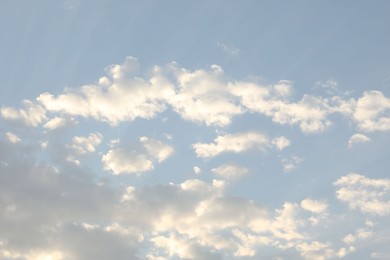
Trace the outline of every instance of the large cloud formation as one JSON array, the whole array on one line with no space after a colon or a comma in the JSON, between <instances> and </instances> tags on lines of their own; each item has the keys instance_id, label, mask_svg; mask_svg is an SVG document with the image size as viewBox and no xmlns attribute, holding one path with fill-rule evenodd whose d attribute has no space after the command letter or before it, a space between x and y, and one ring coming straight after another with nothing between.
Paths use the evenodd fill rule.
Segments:
<instances>
[{"instance_id":1,"label":"large cloud formation","mask_svg":"<svg viewBox=\"0 0 390 260\"><path fill-rule=\"evenodd\" d=\"M282 131L267 134L265 129L245 130L228 128L238 116L260 114L274 126L298 127L305 134L323 132L335 124L332 115L338 114L355 124L353 129L368 135L374 131L389 131L389 99L378 91L368 91L356 99L344 96L323 97L305 94L298 99L294 99L292 82L284 80L265 86L254 81L233 80L226 76L220 66L213 65L208 69L188 70L175 63L155 67L146 75L140 73L137 59L128 56L123 64L107 67L106 74L93 84L65 90L61 94L43 93L34 101L24 100L20 108L5 106L1 107L0 158L0 259L223 259L334 259L351 255L359 250L367 239L377 244L389 242L389 230L383 218L389 215L390 180L356 173L344 174L333 179L335 193L312 196L301 194L292 198L282 198L272 205L266 204L271 200L263 197L247 198L234 195L233 187L247 175L263 178L258 169L245 165L246 160L222 162L224 155L232 157L252 153L259 157L272 153L282 162L285 171L289 172L305 159L297 155L284 153L297 143ZM216 132L216 137L197 136L189 131L179 140L154 126L136 131L137 119L149 120L158 118L157 123L169 124L165 116L179 115L175 120L187 121L207 128L208 134ZM370 140L365 134L354 134L350 140L350 146ZM372 257L387 256L386 248L370 248ZM190 160L188 167L198 174L194 177L181 170ZM147 182L152 174L161 176L162 181ZM213 163L209 170L204 166L208 160ZM354 228L345 228L346 224L352 223Z\"/></svg>"},{"instance_id":2,"label":"large cloud formation","mask_svg":"<svg viewBox=\"0 0 390 260\"><path fill-rule=\"evenodd\" d=\"M182 68L174 62L163 67L157 66L147 75L143 76L137 75L138 61L133 57L127 57L123 64L111 66L106 69L107 75L100 78L96 84L87 85L74 89L66 89L62 94L56 95L49 93L43 93L34 101L24 100L24 108L17 109L10 107L2 107L0 112L2 117L7 120L17 120L31 126L37 126L47 121L50 115L65 115L87 117L106 122L114 126L125 121L131 121L137 118L150 119L170 107L184 119L205 124L209 126L225 126L230 124L235 116L248 112L259 113L271 118L273 122L283 125L299 125L302 131L306 133L323 132L333 124L328 116L338 113L354 121L359 129L369 132L390 130L390 100L381 91L367 91L358 99L335 96L328 98L304 94L301 99L296 101L292 101L293 86L291 82L284 80L270 86L266 86L250 81L238 81L228 80L220 66L212 65L209 71L201 69L192 71ZM54 127L53 122L46 127Z\"/></svg>"}]
</instances>

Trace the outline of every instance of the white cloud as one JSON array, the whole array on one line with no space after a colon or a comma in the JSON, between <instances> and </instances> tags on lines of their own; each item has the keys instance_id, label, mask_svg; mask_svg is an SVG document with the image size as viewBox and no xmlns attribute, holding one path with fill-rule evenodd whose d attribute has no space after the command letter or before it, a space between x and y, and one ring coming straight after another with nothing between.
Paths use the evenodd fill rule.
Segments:
<instances>
[{"instance_id":1,"label":"white cloud","mask_svg":"<svg viewBox=\"0 0 390 260\"><path fill-rule=\"evenodd\" d=\"M118 141L114 140L113 147L107 153L102 156L102 162L105 170L111 170L114 174L131 173L137 173L137 174L148 171L154 169L154 161L156 160L160 163L167 159L174 152L174 148L158 140L148 138L144 136L139 139L142 147L140 150L129 148L119 147L114 147L118 145Z\"/></svg>"},{"instance_id":2,"label":"white cloud","mask_svg":"<svg viewBox=\"0 0 390 260\"><path fill-rule=\"evenodd\" d=\"M202 172L201 168L200 168L196 166L194 166L193 169L194 173L197 174L201 174Z\"/></svg>"},{"instance_id":3,"label":"white cloud","mask_svg":"<svg viewBox=\"0 0 390 260\"><path fill-rule=\"evenodd\" d=\"M271 118L273 122L283 125L298 125L304 133L315 133L322 132L329 128L333 123L329 118L332 114L339 113L354 120L359 128L364 131L389 130L390 115L390 100L378 91L368 91L358 100L351 99L347 100L338 96L333 96L328 98L304 94L300 100L293 100L293 82L282 80L270 86L265 86L258 84L253 80L242 81L230 80L224 73L221 67L217 65L212 65L209 70L200 69L191 71L181 67L174 62L163 67L155 66L148 75L139 76L137 72L139 67L138 61L132 57L127 57L122 64L109 66L106 70L107 75L100 78L97 83L83 86L73 89L67 89L59 95L44 93L37 98L38 104L34 104L30 101L25 101L26 109L18 109L3 107L1 113L3 118L21 121L36 127L46 119L45 113L62 114L73 116L89 117L115 125L125 121L131 121L137 118L151 119L164 111L168 105L185 120L202 123L208 126L224 127L230 124L235 116L249 112L261 114ZM47 129L51 129L61 123L57 115L44 125ZM333 88L336 83L330 81L319 85L327 84Z\"/></svg>"},{"instance_id":4,"label":"white cloud","mask_svg":"<svg viewBox=\"0 0 390 260\"><path fill-rule=\"evenodd\" d=\"M153 162L144 154L140 154L135 151L130 151L123 149L119 148L115 148L108 151L107 153L103 155L102 160L103 165L105 170L110 170L116 175L124 173L138 173L153 170Z\"/></svg>"},{"instance_id":5,"label":"white cloud","mask_svg":"<svg viewBox=\"0 0 390 260\"><path fill-rule=\"evenodd\" d=\"M95 132L96 133L91 133L88 137L80 136L76 136L72 138L72 144L70 148L74 149L77 153L82 154L95 152L96 148L101 142L103 137L101 133Z\"/></svg>"},{"instance_id":6,"label":"white cloud","mask_svg":"<svg viewBox=\"0 0 390 260\"><path fill-rule=\"evenodd\" d=\"M327 202L323 201L314 200L310 199L303 199L300 204L302 208L313 213L322 213L326 211L328 206Z\"/></svg>"},{"instance_id":7,"label":"white cloud","mask_svg":"<svg viewBox=\"0 0 390 260\"><path fill-rule=\"evenodd\" d=\"M382 216L390 214L390 179L372 179L362 175L354 173L351 173L340 178L332 184L335 186L340 188L336 192L338 199L348 204L349 207L353 209L358 209L364 213L375 215L380 215Z\"/></svg>"},{"instance_id":8,"label":"white cloud","mask_svg":"<svg viewBox=\"0 0 390 260\"><path fill-rule=\"evenodd\" d=\"M138 77L128 77L133 68L138 66L136 60L129 56L122 65L113 65L107 69L108 76L101 79L97 85L87 85L77 89L68 89L63 94L56 96L49 93L43 93L37 99L46 109L52 112L58 112L85 117L90 117L116 125L122 121L133 120L136 118L152 118L158 113L162 112L165 108L163 100L169 96L173 96L173 89L172 85L158 75L152 75L150 79L146 80Z\"/></svg>"},{"instance_id":9,"label":"white cloud","mask_svg":"<svg viewBox=\"0 0 390 260\"><path fill-rule=\"evenodd\" d=\"M283 167L283 171L287 173L292 171L299 165L304 161L304 159L300 157L296 156L293 156L289 158L283 158L281 161Z\"/></svg>"},{"instance_id":10,"label":"white cloud","mask_svg":"<svg viewBox=\"0 0 390 260\"><path fill-rule=\"evenodd\" d=\"M267 137L263 134L259 132L243 132L245 133L226 134L228 135L219 136L215 138L214 143L197 143L192 145L198 157L208 158L213 157L225 152L229 152L240 153L253 149L261 150L265 150L268 145L269 141Z\"/></svg>"},{"instance_id":11,"label":"white cloud","mask_svg":"<svg viewBox=\"0 0 390 260\"><path fill-rule=\"evenodd\" d=\"M165 160L172 155L174 151L173 147L170 146L158 140L150 139L144 136L140 138L140 141L146 150L149 155L155 158L160 162L164 161Z\"/></svg>"},{"instance_id":12,"label":"white cloud","mask_svg":"<svg viewBox=\"0 0 390 260\"><path fill-rule=\"evenodd\" d=\"M56 116L47 121L43 126L45 129L49 130L53 130L65 127L69 125L73 125L77 124L77 121L73 118L67 119L69 118L58 117Z\"/></svg>"},{"instance_id":13,"label":"white cloud","mask_svg":"<svg viewBox=\"0 0 390 260\"><path fill-rule=\"evenodd\" d=\"M327 129L332 124L328 117L332 112L332 110L327 99L306 95L305 94L299 102L291 102L289 101L292 91L292 83L288 81L281 81L270 88L254 85L256 84L241 83L237 82L231 87L234 94L241 98L241 103L251 111L263 114L272 118L274 122L284 125L284 124L293 125L298 124L304 133L308 133L321 132Z\"/></svg>"},{"instance_id":14,"label":"white cloud","mask_svg":"<svg viewBox=\"0 0 390 260\"><path fill-rule=\"evenodd\" d=\"M54 117L44 124L44 128L51 130L65 126L66 122L67 121L63 118L58 117Z\"/></svg>"},{"instance_id":15,"label":"white cloud","mask_svg":"<svg viewBox=\"0 0 390 260\"><path fill-rule=\"evenodd\" d=\"M291 142L290 140L283 136L275 138L272 141L272 143L277 149L281 151L282 150L289 146L290 146Z\"/></svg>"},{"instance_id":16,"label":"white cloud","mask_svg":"<svg viewBox=\"0 0 390 260\"><path fill-rule=\"evenodd\" d=\"M357 144L369 142L370 140L370 138L365 135L357 133L351 136L348 142L348 147L351 148L355 145Z\"/></svg>"},{"instance_id":17,"label":"white cloud","mask_svg":"<svg viewBox=\"0 0 390 260\"><path fill-rule=\"evenodd\" d=\"M347 244L353 244L359 240L363 240L368 239L374 236L374 234L372 231L364 229L358 229L355 233L355 235L349 234L348 235L344 237L343 241Z\"/></svg>"},{"instance_id":18,"label":"white cloud","mask_svg":"<svg viewBox=\"0 0 390 260\"><path fill-rule=\"evenodd\" d=\"M240 114L244 112L239 105L237 99L230 92L223 79L223 73L222 68L216 65L212 65L210 71L202 70L197 70L192 72L182 68L178 68L176 64L171 64L170 71L174 73L177 84L177 89L176 94L170 97L167 101L177 113L187 120L204 123L209 126L225 126L231 123L232 117Z\"/></svg>"},{"instance_id":19,"label":"white cloud","mask_svg":"<svg viewBox=\"0 0 390 260\"><path fill-rule=\"evenodd\" d=\"M20 143L21 141L21 139L15 134L11 132L7 132L5 135L10 142L13 143Z\"/></svg>"},{"instance_id":20,"label":"white cloud","mask_svg":"<svg viewBox=\"0 0 390 260\"><path fill-rule=\"evenodd\" d=\"M224 164L216 168L213 168L212 171L215 174L221 177L225 178L229 180L234 180L242 177L248 174L249 173L249 169L245 167L236 164L228 163L226 164Z\"/></svg>"},{"instance_id":21,"label":"white cloud","mask_svg":"<svg viewBox=\"0 0 390 260\"><path fill-rule=\"evenodd\" d=\"M361 98L357 99L356 108L353 117L356 122L358 127L362 130L367 132L380 131L386 131L390 130L390 99L384 96L382 92L378 91L366 91Z\"/></svg>"},{"instance_id":22,"label":"white cloud","mask_svg":"<svg viewBox=\"0 0 390 260\"><path fill-rule=\"evenodd\" d=\"M257 258L262 249L272 249L273 252L294 251L304 259L316 259L320 254L325 258L332 258L339 253L348 253L348 250L340 251L331 243L316 240L319 231L306 229L309 222L302 207L295 203L285 202L281 208L267 208L248 199L228 196L224 181L213 180L209 183L198 179L187 180L181 183L158 184L145 187L113 187L81 170L66 171L34 164L26 171L26 165L18 167L19 161L7 167L14 169L11 177L4 165L0 167L0 193L7 201L8 207L1 207L2 223L0 240L4 240L4 244L0 246L0 257L6 258L6 249L16 257L23 258L40 256L79 259L112 259L143 258L143 252L148 255L147 259L155 259L168 258L219 259L239 257L250 257ZM126 161L135 154L113 147L115 163L122 164L122 159ZM317 212L323 212L315 202L308 207ZM121 165L115 167L127 167L142 168L142 166ZM134 162L141 163L144 159L135 158ZM28 242L35 238L33 245ZM324 231L333 232L324 227ZM12 240L7 239L12 235Z\"/></svg>"},{"instance_id":23,"label":"white cloud","mask_svg":"<svg viewBox=\"0 0 390 260\"><path fill-rule=\"evenodd\" d=\"M36 104L29 100L24 100L23 103L24 109L17 109L10 107L4 107L0 108L0 114L4 119L8 120L21 122L29 126L31 126L36 127L46 119L46 112L43 107L37 104Z\"/></svg>"},{"instance_id":24,"label":"white cloud","mask_svg":"<svg viewBox=\"0 0 390 260\"><path fill-rule=\"evenodd\" d=\"M125 129L112 129L104 125L104 136L112 138L103 154L96 152L104 137L98 131L82 137L79 133L100 126L87 120L80 120L84 131L50 131L64 126L76 116L94 118L114 125L137 118L153 118L170 106L185 120L217 127L216 133L238 128L218 129L231 123L235 116L248 112L259 113L282 125L297 125L305 132L317 132L325 130L331 123L329 116L336 112L348 117L354 114L356 101L334 97L329 99L304 95L300 100L294 102L292 82L282 81L272 86L262 86L251 81L241 82L227 80L220 67L213 65L210 70L189 71L172 64L164 68L155 67L147 78L137 75L138 64L134 58L127 58L125 64L107 67L107 76L100 78L97 84L66 91L58 95L42 94L39 98L40 105L27 101L22 109L4 107L1 111L3 138L0 145L0 259L160 259L179 258L200 259L253 258L334 259L352 253L360 240L377 238L376 227L379 231L385 227L378 216L388 216L390 212L389 199L389 179L373 179L358 175L347 175L336 181L337 197L351 207L376 216L374 225L363 216L364 228L347 230L359 220L352 211L333 212L335 208L328 204L329 198L315 200L307 198L297 202L287 200L282 197L290 192L280 192L280 187L268 187L266 173L282 181L290 179L292 188L302 181L302 176L288 176L270 172L259 162L253 162L259 176L251 175L265 184L254 183L263 194L251 198L238 197L230 181L248 174L248 168L235 164L218 161L219 166L211 170L220 180L210 180L210 175L198 175L206 180L188 179L188 167L197 163L188 157L188 145L201 136L186 135L168 136L162 141L139 135L139 130L163 136L173 128L181 130L180 125L168 126L172 119L165 120L164 129L132 129L139 125L135 122ZM270 140L261 132L244 132L232 134L218 134L213 142L198 141L192 147L198 157L209 158L225 153L240 153L263 150L275 147L271 152L284 149L291 143L284 135ZM139 174L157 168L157 164L169 159L174 153L178 161L168 165L172 176L160 171L158 176L137 179L107 175L102 176L94 164L99 157L104 168L114 174L131 173ZM281 159L286 172L293 169L304 159L294 156ZM135 144L125 144L117 134L138 140ZM170 142L176 142L182 147L176 153ZM193 166L193 172L201 174L201 166ZM167 118L172 114L168 110L162 117ZM7 121L17 121L26 125L12 124ZM379 117L386 117L386 111L381 111ZM389 232L385 229L382 233L382 239ZM202 167L208 168L207 160ZM303 182L309 185L312 179ZM253 192L244 190L245 195ZM267 159L274 160L271 154Z\"/></svg>"}]
</instances>

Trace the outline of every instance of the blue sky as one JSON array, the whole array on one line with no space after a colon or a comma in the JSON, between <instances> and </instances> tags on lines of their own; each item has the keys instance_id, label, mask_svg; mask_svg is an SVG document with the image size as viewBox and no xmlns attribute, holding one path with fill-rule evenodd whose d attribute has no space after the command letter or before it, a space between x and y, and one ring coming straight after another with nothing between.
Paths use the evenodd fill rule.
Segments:
<instances>
[{"instance_id":1,"label":"blue sky","mask_svg":"<svg viewBox=\"0 0 390 260\"><path fill-rule=\"evenodd\" d=\"M390 140L390 22L388 1L95 1L89 0L27 1L20 0L0 2L0 87L0 259L347 259L389 259L390 225L390 163L388 159Z\"/></svg>"}]
</instances>

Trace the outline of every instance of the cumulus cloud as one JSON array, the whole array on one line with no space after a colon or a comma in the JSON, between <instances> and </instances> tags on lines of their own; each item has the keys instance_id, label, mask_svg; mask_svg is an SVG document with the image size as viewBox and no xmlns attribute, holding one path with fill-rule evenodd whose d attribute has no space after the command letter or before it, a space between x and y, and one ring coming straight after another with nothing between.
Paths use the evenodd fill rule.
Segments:
<instances>
[{"instance_id":1,"label":"cumulus cloud","mask_svg":"<svg viewBox=\"0 0 390 260\"><path fill-rule=\"evenodd\" d=\"M197 174L201 174L202 173L202 169L196 166L194 166L193 169L194 173Z\"/></svg>"},{"instance_id":2,"label":"cumulus cloud","mask_svg":"<svg viewBox=\"0 0 390 260\"><path fill-rule=\"evenodd\" d=\"M139 77L130 77L133 68L138 66L136 59L132 57L128 57L123 64L111 66L107 70L107 77L102 77L96 85L89 85L83 86L78 89L68 89L62 94L55 96L49 93L43 93L37 99L44 107L47 111L64 113L75 116L90 117L116 125L120 122L137 118L152 118L158 113L162 112L165 108L163 99L173 94L173 89L172 85L157 75L151 76L148 81Z\"/></svg>"},{"instance_id":3,"label":"cumulus cloud","mask_svg":"<svg viewBox=\"0 0 390 260\"><path fill-rule=\"evenodd\" d=\"M367 239L373 237L374 233L373 232L366 229L358 229L354 235L352 234L348 234L348 235L344 237L343 241L348 244L352 244L356 242L358 240L362 240Z\"/></svg>"},{"instance_id":4,"label":"cumulus cloud","mask_svg":"<svg viewBox=\"0 0 390 260\"><path fill-rule=\"evenodd\" d=\"M151 119L168 108L165 119L173 111L183 119L213 127L227 127L235 117L248 112L261 114L280 125L297 125L306 133L325 131L332 123L329 117L336 112L351 118L360 126L371 120L374 130L387 116L387 98L380 94L368 94L356 101L339 97L326 98L306 95L294 100L292 81L282 81L270 86L264 86L253 81L237 81L229 79L218 65L212 65L210 69L187 70L173 63L163 67L154 67L147 76L138 73L139 63L130 56L123 64L109 66L97 83L67 90L57 95L43 92L36 101L25 101L21 108L1 107L0 171L0 259L163 259L176 258L199 259L262 258L334 259L354 252L357 241L377 236L372 223L364 228L337 232L341 240L334 239L334 226L342 226L351 219L348 212L335 213L328 204L329 198L315 200L308 198L297 201L281 198L268 200L267 196L259 196L254 200L237 196L230 181L249 174L249 170L242 160L237 164L220 161L210 172L219 178L211 181L209 175L197 175L198 179L188 179L188 165L198 165L193 161L188 162L188 148L201 158L210 158L226 153L236 154L254 151L263 151L271 147L281 151L290 145L291 141L283 136L270 139L261 132L252 131L218 135L211 143L190 135L167 137L162 141L141 135L131 127L137 126L137 121L124 131L105 126L97 132L90 120L80 120L80 124L89 122L84 131L56 131L81 117L92 118L117 126L122 122L138 118ZM337 198L352 208L377 217L389 215L389 179L373 179L357 174L349 174L334 182ZM170 175L160 172L170 182L160 182L157 177L149 182L140 174L152 170L176 153L183 156L169 167ZM304 159L294 156L281 159L285 172L293 169ZM194 143L191 147L184 145L177 151L167 142L176 141L180 146L183 139L185 144ZM256 181L265 182L263 168L259 168ZM140 178L132 178L113 176L126 173L138 174ZM123 141L123 135L138 141L128 144ZM380 108L371 107L372 100L379 101ZM99 166L113 173L104 175ZM201 173L200 166L194 166L194 173ZM292 177L273 173L277 178ZM105 145L102 136L111 138ZM84 135L86 129L95 129ZM161 129L151 129L155 134ZM201 167L207 168L206 162Z\"/></svg>"},{"instance_id":5,"label":"cumulus cloud","mask_svg":"<svg viewBox=\"0 0 390 260\"><path fill-rule=\"evenodd\" d=\"M252 149L265 150L268 145L269 141L267 137L263 134L259 132L245 132L241 133L229 134L216 137L213 143L196 143L192 145L198 157L208 158L213 157L225 152L241 153Z\"/></svg>"},{"instance_id":6,"label":"cumulus cloud","mask_svg":"<svg viewBox=\"0 0 390 260\"><path fill-rule=\"evenodd\" d=\"M170 146L158 140L148 138L144 136L140 138L140 141L142 145L148 154L158 160L158 162L161 162L165 160L172 155L174 151L173 147Z\"/></svg>"},{"instance_id":7,"label":"cumulus cloud","mask_svg":"<svg viewBox=\"0 0 390 260\"><path fill-rule=\"evenodd\" d=\"M322 132L332 124L328 117L332 112L332 110L328 100L323 98L306 95L305 94L299 102L291 102L290 98L292 91L292 83L288 81L281 81L270 88L258 86L254 84L240 83L235 83L232 88L234 94L241 98L241 103L251 111L260 113L265 115L271 117L274 122L284 125L284 124L293 125L298 124L304 133Z\"/></svg>"},{"instance_id":8,"label":"cumulus cloud","mask_svg":"<svg viewBox=\"0 0 390 260\"><path fill-rule=\"evenodd\" d=\"M63 128L70 125L74 125L78 123L77 122L74 118L67 118L55 116L46 122L43 126L46 129L51 131L57 129Z\"/></svg>"},{"instance_id":9,"label":"cumulus cloud","mask_svg":"<svg viewBox=\"0 0 390 260\"><path fill-rule=\"evenodd\" d=\"M171 64L170 71L174 74L177 86L176 94L170 97L167 101L173 108L173 109L185 119L197 122L203 122L207 125L224 126L230 124L233 116L240 114L244 112L238 103L238 99L230 93L229 89L224 81L223 76L224 76L222 68L216 65L212 65L209 71L203 70L189 71L183 68L179 68L176 64Z\"/></svg>"},{"instance_id":10,"label":"cumulus cloud","mask_svg":"<svg viewBox=\"0 0 390 260\"><path fill-rule=\"evenodd\" d=\"M351 209L358 209L364 213L367 213L373 215L378 215L382 216L390 214L390 179L372 179L356 173L351 173L340 178L334 182L334 186L339 187L336 193L339 200L348 204Z\"/></svg>"},{"instance_id":11,"label":"cumulus cloud","mask_svg":"<svg viewBox=\"0 0 390 260\"><path fill-rule=\"evenodd\" d=\"M357 100L356 104L356 108L354 112L353 117L356 122L358 127L362 130L367 132L378 131L386 131L390 130L390 99L384 96L382 92L378 91L365 91L362 97Z\"/></svg>"},{"instance_id":12,"label":"cumulus cloud","mask_svg":"<svg viewBox=\"0 0 390 260\"><path fill-rule=\"evenodd\" d=\"M142 148L138 150L130 147L114 147L102 156L102 161L104 169L111 171L115 174L130 173L137 173L137 174L148 171L154 169L154 160L160 163L167 159L174 152L174 148L158 140L148 138L144 136L139 139Z\"/></svg>"},{"instance_id":13,"label":"cumulus cloud","mask_svg":"<svg viewBox=\"0 0 390 260\"><path fill-rule=\"evenodd\" d=\"M302 208L313 213L321 213L327 210L328 205L325 201L321 201L309 199L303 199L300 204Z\"/></svg>"},{"instance_id":14,"label":"cumulus cloud","mask_svg":"<svg viewBox=\"0 0 390 260\"><path fill-rule=\"evenodd\" d=\"M43 93L37 97L36 101L24 101L25 108L19 109L8 107L1 108L1 116L8 120L19 121L32 126L37 126L42 123L49 130L59 127L63 125L62 115L86 117L106 122L114 126L125 121L131 121L137 118L152 119L170 107L184 119L214 127L225 127L231 123L234 117L248 112L262 114L271 119L275 123L283 125L298 125L304 133L318 133L327 130L333 123L330 119L330 115L338 113L348 118L352 118L360 130L368 132L390 130L389 123L390 99L384 96L382 92L376 91L367 91L358 99L346 99L342 96L323 97L305 94L297 101L293 96L294 90L292 81L282 80L272 85L262 85L253 80L240 81L230 79L219 65L213 65L208 69L189 70L181 67L174 62L164 66L155 66L148 74L140 74L138 61L133 57L127 57L123 63L109 66L106 70L106 75L102 77L95 83L71 89L65 89L61 94ZM337 84L332 81L316 84L329 86L333 90ZM45 123L47 113L54 114L53 118Z\"/></svg>"},{"instance_id":15,"label":"cumulus cloud","mask_svg":"<svg viewBox=\"0 0 390 260\"><path fill-rule=\"evenodd\" d=\"M242 177L248 174L249 173L249 169L245 167L232 163L226 163L228 164L224 164L212 169L212 172L218 176L225 178L229 180L234 180Z\"/></svg>"},{"instance_id":16,"label":"cumulus cloud","mask_svg":"<svg viewBox=\"0 0 390 260\"><path fill-rule=\"evenodd\" d=\"M21 141L21 139L15 134L11 132L7 132L5 135L8 140L12 143L20 143Z\"/></svg>"},{"instance_id":17,"label":"cumulus cloud","mask_svg":"<svg viewBox=\"0 0 390 260\"><path fill-rule=\"evenodd\" d=\"M351 148L355 145L357 144L369 142L370 140L370 138L365 135L357 133L351 136L348 142L348 147Z\"/></svg>"},{"instance_id":18,"label":"cumulus cloud","mask_svg":"<svg viewBox=\"0 0 390 260\"><path fill-rule=\"evenodd\" d=\"M290 157L287 157L282 159L281 162L283 167L283 171L287 173L292 171L299 165L304 161L304 159L298 156L294 156Z\"/></svg>"},{"instance_id":19,"label":"cumulus cloud","mask_svg":"<svg viewBox=\"0 0 390 260\"><path fill-rule=\"evenodd\" d=\"M86 137L82 136L76 136L72 138L72 145L70 145L70 149L71 147L76 152L80 154L90 153L95 152L96 148L96 146L100 144L102 140L103 137L101 133L97 132L95 132Z\"/></svg>"},{"instance_id":20,"label":"cumulus cloud","mask_svg":"<svg viewBox=\"0 0 390 260\"><path fill-rule=\"evenodd\" d=\"M290 140L283 136L279 137L272 139L272 143L277 149L281 151L282 150L289 146L290 146L291 142Z\"/></svg>"},{"instance_id":21,"label":"cumulus cloud","mask_svg":"<svg viewBox=\"0 0 390 260\"><path fill-rule=\"evenodd\" d=\"M24 108L16 109L17 108L8 107L4 107L0 108L0 114L4 119L12 121L20 122L27 125L27 126L31 126L36 127L46 119L46 112L44 108L38 104L32 102L32 101L28 100L24 100L23 103Z\"/></svg>"},{"instance_id":22,"label":"cumulus cloud","mask_svg":"<svg viewBox=\"0 0 390 260\"><path fill-rule=\"evenodd\" d=\"M220 259L239 257L257 258L264 249L271 249L275 252L282 252L287 249L292 250L305 259L314 259L321 254L325 258L333 258L342 250L329 242L316 240L317 230L312 233L306 228L310 222L305 213L308 209L315 213L324 212L325 206L321 201L305 200L299 204L292 202L286 202L279 208L265 207L249 199L230 196L227 192L225 181L215 180L208 182L197 179L191 179L178 183L160 184L141 187L111 185L102 179L97 179L81 168L61 165L57 167L27 162L10 162L6 165L0 163L0 196L5 199L0 202L0 213L2 217L0 224L0 258L32 258L45 257L53 259L161 259L165 258ZM119 153L128 151L113 147L113 151L120 151L112 157L126 160L133 155L124 156ZM153 139L140 138L145 142ZM136 161L143 162L143 158Z\"/></svg>"}]
</instances>

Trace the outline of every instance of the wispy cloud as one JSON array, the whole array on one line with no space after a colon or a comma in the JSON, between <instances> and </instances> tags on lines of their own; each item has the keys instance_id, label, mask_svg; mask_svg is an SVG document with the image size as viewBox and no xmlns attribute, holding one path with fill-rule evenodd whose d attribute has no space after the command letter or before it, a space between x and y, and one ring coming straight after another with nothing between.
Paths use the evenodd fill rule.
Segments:
<instances>
[{"instance_id":1,"label":"wispy cloud","mask_svg":"<svg viewBox=\"0 0 390 260\"><path fill-rule=\"evenodd\" d=\"M229 56L233 56L232 57L240 55L243 52L240 49L230 44L229 44L218 42L217 45L217 47L221 49L223 52Z\"/></svg>"}]
</instances>

